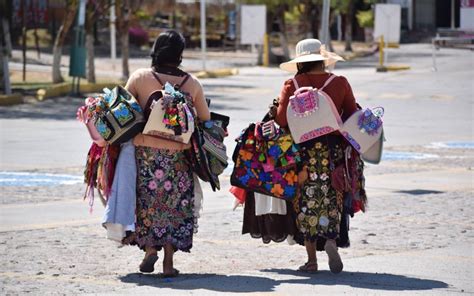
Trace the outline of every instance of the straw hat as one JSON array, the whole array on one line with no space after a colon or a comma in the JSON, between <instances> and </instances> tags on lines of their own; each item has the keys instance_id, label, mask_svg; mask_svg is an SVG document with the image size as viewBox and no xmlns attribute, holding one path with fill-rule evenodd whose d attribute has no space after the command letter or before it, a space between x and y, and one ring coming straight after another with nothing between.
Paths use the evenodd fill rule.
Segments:
<instances>
[{"instance_id":1,"label":"straw hat","mask_svg":"<svg viewBox=\"0 0 474 296\"><path fill-rule=\"evenodd\" d=\"M287 62L280 64L280 69L290 72L297 72L297 63L311 62L316 61L324 61L326 66L334 65L338 61L344 61L344 59L338 55L334 53L327 51L318 39L305 39L298 42L296 46L296 58Z\"/></svg>"}]
</instances>

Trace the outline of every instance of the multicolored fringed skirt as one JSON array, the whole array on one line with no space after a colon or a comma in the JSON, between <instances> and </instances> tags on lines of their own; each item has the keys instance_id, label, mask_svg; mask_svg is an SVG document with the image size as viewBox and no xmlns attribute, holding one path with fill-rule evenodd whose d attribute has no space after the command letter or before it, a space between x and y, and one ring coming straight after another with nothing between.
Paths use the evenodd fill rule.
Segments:
<instances>
[{"instance_id":1,"label":"multicolored fringed skirt","mask_svg":"<svg viewBox=\"0 0 474 296\"><path fill-rule=\"evenodd\" d=\"M314 241L319 237L326 239L336 239L339 237L341 217L343 206L343 191L337 191L331 185L331 174L335 168L344 162L344 150L342 137L338 136L328 135L300 144L301 155L307 174L307 178L300 187L300 193L294 201L294 207L297 217L297 225L299 230L303 235L305 240Z\"/></svg>"},{"instance_id":2,"label":"multicolored fringed skirt","mask_svg":"<svg viewBox=\"0 0 474 296\"><path fill-rule=\"evenodd\" d=\"M168 242L177 250L189 252L192 246L194 223L193 209L194 205L194 185L192 172L185 157L184 152L164 149L138 146L136 152L137 168L138 172L137 177L136 241L140 248L153 247L160 249Z\"/></svg>"}]
</instances>

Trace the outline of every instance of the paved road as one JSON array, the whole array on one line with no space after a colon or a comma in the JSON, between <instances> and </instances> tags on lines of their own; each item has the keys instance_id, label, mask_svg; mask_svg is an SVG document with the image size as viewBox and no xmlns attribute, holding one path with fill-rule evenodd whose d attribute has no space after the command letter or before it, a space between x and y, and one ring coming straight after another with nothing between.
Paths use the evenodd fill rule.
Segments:
<instances>
[{"instance_id":1,"label":"paved road","mask_svg":"<svg viewBox=\"0 0 474 296\"><path fill-rule=\"evenodd\" d=\"M370 200L370 212L353 218L351 235L352 247L343 251L346 272L338 276L323 271L314 276L301 275L293 270L304 260L303 248L281 244L264 245L260 242L239 234L242 210L230 211L232 200L228 194L228 177L223 178L223 191L213 194L206 185L204 210L192 255L178 253L177 260L184 275L176 280L166 281L155 276L141 276L135 272L141 254L134 248L117 249L103 238L104 233L100 226L101 207L97 204L92 215L88 215L86 203L79 200L84 188L79 184L48 187L2 187L0 205L0 253L9 255L2 257L0 270L1 294L90 293L210 294L223 293L241 293L294 295L295 291L302 295L313 294L439 294L474 293L472 281L474 273L472 211L473 179L473 87L472 80L474 61L472 52L443 49L438 58L438 72L432 72L429 45L405 45L390 55L392 61L406 63L413 68L409 71L394 73L374 73L375 57L369 57L342 65L335 72L348 78L362 106L385 106L386 152L406 152L407 159L387 161L367 168L367 188ZM79 175L89 143L85 130L74 119L75 108L81 104L81 98L59 98L39 103L10 107L0 107L1 153L0 165L2 171L19 171L61 173ZM225 78L202 80L206 95L212 99L211 109L231 116L230 137L226 140L231 152L234 146L233 139L249 122L261 119L269 102L278 95L282 83L289 75L278 70L254 67L241 69L239 75ZM432 148L434 142L465 142L467 149ZM413 153L434 156L426 159L409 159ZM325 270L326 260L322 254L320 265ZM79 258L71 258L70 254L79 254Z\"/></svg>"}]
</instances>

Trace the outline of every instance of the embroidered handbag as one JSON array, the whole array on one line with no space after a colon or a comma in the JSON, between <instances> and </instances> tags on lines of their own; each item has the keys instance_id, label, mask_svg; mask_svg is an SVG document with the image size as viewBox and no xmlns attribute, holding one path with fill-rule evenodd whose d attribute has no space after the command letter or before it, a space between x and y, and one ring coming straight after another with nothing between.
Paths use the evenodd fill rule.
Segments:
<instances>
[{"instance_id":1,"label":"embroidered handbag","mask_svg":"<svg viewBox=\"0 0 474 296\"><path fill-rule=\"evenodd\" d=\"M300 161L298 150L292 139L291 135L287 133L282 129L275 126L276 134L265 132L265 134L272 134L274 138L264 138L262 130L262 123L252 124L242 132L241 136L236 140L237 144L233 154L234 167L231 177L231 185L251 191L257 192L275 197L289 200L293 199L296 195L298 184L298 179L297 166ZM265 125L266 132L270 128Z\"/></svg>"},{"instance_id":2,"label":"embroidered handbag","mask_svg":"<svg viewBox=\"0 0 474 296\"><path fill-rule=\"evenodd\" d=\"M222 173L228 165L228 159L226 151L226 147L223 142L224 141L225 133L223 129L217 125L210 121L210 124L205 123L203 131L203 139L204 141L202 146L206 150L210 168L212 173L218 175L222 174Z\"/></svg>"},{"instance_id":3,"label":"embroidered handbag","mask_svg":"<svg viewBox=\"0 0 474 296\"><path fill-rule=\"evenodd\" d=\"M125 142L129 140L142 131L145 124L145 119L141 108L137 101L126 89L121 86L117 86L111 90L104 89L104 95L99 96L92 101L87 107L91 118L98 132L102 137L106 141L110 144L117 144Z\"/></svg>"},{"instance_id":4,"label":"embroidered handbag","mask_svg":"<svg viewBox=\"0 0 474 296\"><path fill-rule=\"evenodd\" d=\"M188 144L195 129L195 113L192 98L187 94L179 90L189 77L188 74L180 85L173 86L167 82L163 84L157 74L153 72L154 76L163 87L163 90L158 90L151 94L146 109L152 108L142 134L145 134L161 137L167 139Z\"/></svg>"},{"instance_id":5,"label":"embroidered handbag","mask_svg":"<svg viewBox=\"0 0 474 296\"><path fill-rule=\"evenodd\" d=\"M341 133L347 140L361 155L363 159L371 163L378 164L381 159L384 139L383 132L383 122L382 118L385 110L381 107L377 107L375 108L369 108L358 110L345 121L341 129Z\"/></svg>"},{"instance_id":6,"label":"embroidered handbag","mask_svg":"<svg viewBox=\"0 0 474 296\"><path fill-rule=\"evenodd\" d=\"M337 76L331 75L322 87L318 89L310 87L299 87L295 79L293 80L296 90L293 96L290 97L287 112L288 126L295 143L301 143L337 130L342 126L342 121L332 100L328 94L324 92L324 88Z\"/></svg>"},{"instance_id":7,"label":"embroidered handbag","mask_svg":"<svg viewBox=\"0 0 474 296\"><path fill-rule=\"evenodd\" d=\"M191 148L184 151L194 173L196 173L200 180L210 183L211 187L213 191L220 190L220 183L217 174L214 174L211 169L210 164L207 153L203 146L204 140L203 132L201 127L197 126L195 131L192 135L190 140Z\"/></svg>"}]
</instances>

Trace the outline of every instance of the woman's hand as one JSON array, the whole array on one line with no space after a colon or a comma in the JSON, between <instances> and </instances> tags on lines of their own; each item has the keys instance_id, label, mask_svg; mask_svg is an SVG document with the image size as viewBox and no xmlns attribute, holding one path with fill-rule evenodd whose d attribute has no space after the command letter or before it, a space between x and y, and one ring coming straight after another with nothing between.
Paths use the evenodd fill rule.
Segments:
<instances>
[{"instance_id":1,"label":"woman's hand","mask_svg":"<svg viewBox=\"0 0 474 296\"><path fill-rule=\"evenodd\" d=\"M76 114L76 119L81 122L83 123L87 123L87 115L86 117L87 110L87 106L82 106L78 108Z\"/></svg>"}]
</instances>

